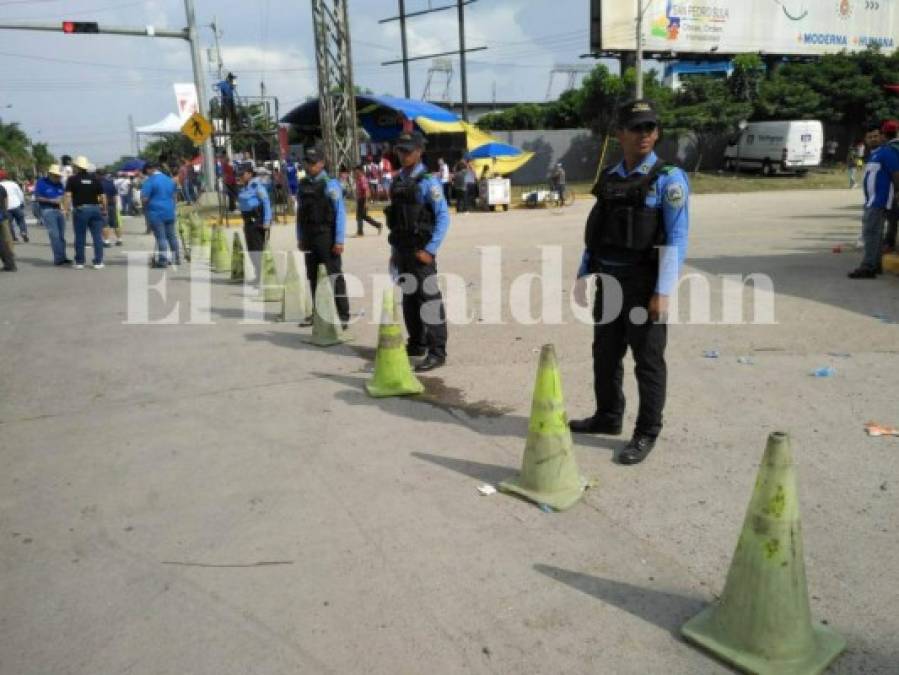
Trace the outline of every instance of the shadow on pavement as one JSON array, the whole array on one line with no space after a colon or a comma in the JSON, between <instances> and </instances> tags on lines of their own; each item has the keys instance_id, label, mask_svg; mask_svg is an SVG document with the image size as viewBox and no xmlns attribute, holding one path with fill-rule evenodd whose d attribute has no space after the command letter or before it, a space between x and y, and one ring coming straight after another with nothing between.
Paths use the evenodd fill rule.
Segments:
<instances>
[{"instance_id":1,"label":"shadow on pavement","mask_svg":"<svg viewBox=\"0 0 899 675\"><path fill-rule=\"evenodd\" d=\"M518 470L515 468L472 461L460 458L450 457L415 451L411 453L412 457L430 462L479 481L496 485L505 480L518 475Z\"/></svg>"},{"instance_id":2,"label":"shadow on pavement","mask_svg":"<svg viewBox=\"0 0 899 675\"><path fill-rule=\"evenodd\" d=\"M647 588L538 563L533 566L536 571L606 603L614 606L669 632L673 636L680 640L680 628L684 622L699 612L708 603L704 599L692 598L664 591Z\"/></svg>"}]
</instances>

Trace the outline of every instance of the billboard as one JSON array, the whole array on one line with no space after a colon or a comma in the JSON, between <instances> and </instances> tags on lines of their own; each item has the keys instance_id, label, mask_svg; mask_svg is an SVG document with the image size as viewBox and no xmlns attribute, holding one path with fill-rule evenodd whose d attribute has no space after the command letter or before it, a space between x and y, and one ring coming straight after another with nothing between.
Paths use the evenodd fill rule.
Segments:
<instances>
[{"instance_id":1,"label":"billboard","mask_svg":"<svg viewBox=\"0 0 899 675\"><path fill-rule=\"evenodd\" d=\"M827 53L862 50L875 43L888 52L894 50L899 22L899 0L643 0L645 11L643 26L644 49L651 52L710 53L730 54L748 52L763 52L771 54L819 55ZM634 51L636 44L637 0L593 0L591 11L592 51Z\"/></svg>"}]
</instances>

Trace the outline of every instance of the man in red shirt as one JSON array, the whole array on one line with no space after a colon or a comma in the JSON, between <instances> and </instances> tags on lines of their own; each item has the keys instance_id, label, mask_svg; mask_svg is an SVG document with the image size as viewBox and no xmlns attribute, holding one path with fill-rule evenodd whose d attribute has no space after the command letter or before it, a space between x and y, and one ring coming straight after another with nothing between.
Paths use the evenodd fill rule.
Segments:
<instances>
[{"instance_id":1,"label":"man in red shirt","mask_svg":"<svg viewBox=\"0 0 899 675\"><path fill-rule=\"evenodd\" d=\"M356 205L356 212L357 230L356 237L360 237L364 236L363 225L363 221L377 228L379 235L382 233L383 224L378 222L369 216L367 212L367 202L369 195L369 189L368 180L363 166L359 165L354 170Z\"/></svg>"},{"instance_id":2,"label":"man in red shirt","mask_svg":"<svg viewBox=\"0 0 899 675\"><path fill-rule=\"evenodd\" d=\"M226 153L222 153L219 159L220 163L222 180L228 200L228 211L232 212L236 210L237 182L233 165Z\"/></svg>"},{"instance_id":3,"label":"man in red shirt","mask_svg":"<svg viewBox=\"0 0 899 675\"><path fill-rule=\"evenodd\" d=\"M382 154L379 165L380 179L380 187L383 193L383 198L386 200L389 194L392 181L393 167L390 160L386 154Z\"/></svg>"}]
</instances>

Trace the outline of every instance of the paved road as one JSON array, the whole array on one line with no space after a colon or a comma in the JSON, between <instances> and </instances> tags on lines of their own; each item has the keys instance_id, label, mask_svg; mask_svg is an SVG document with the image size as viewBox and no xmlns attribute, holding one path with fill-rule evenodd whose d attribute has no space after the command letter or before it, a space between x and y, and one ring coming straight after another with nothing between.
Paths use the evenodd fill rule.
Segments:
<instances>
[{"instance_id":1,"label":"paved road","mask_svg":"<svg viewBox=\"0 0 899 675\"><path fill-rule=\"evenodd\" d=\"M217 278L212 291L214 325L189 325L187 269L170 276L165 303L154 295L149 312L158 320L180 301L180 325L127 325L125 252L150 249L140 221L130 220L125 249L111 249L105 271L53 269L44 231L35 227L32 243L18 247L21 272L0 279L0 342L5 359L0 388L0 671L4 675L307 673L658 673L692 675L730 672L677 638L677 628L721 590L768 431L786 429L795 439L813 615L846 635L851 648L831 672L873 675L899 670L899 536L899 441L864 437L867 419L898 424L899 326L880 322L873 313L899 320L899 278L851 282L844 277L860 256L853 250L833 255L833 244L854 242L859 228L858 193L832 192L700 196L694 200L690 271L705 275L767 273L776 286L776 326L675 325L670 332L670 395L663 441L645 465L625 469L610 460L626 439L580 438L576 450L581 469L600 484L566 514L548 514L508 496L480 497L475 487L513 474L520 461L538 349L545 341L557 344L569 415L591 413L590 330L575 321L554 325L485 322L478 246L501 246L503 289L520 273L540 273L540 246L563 244L566 275L576 269L587 203L580 202L563 214L520 212L458 216L440 260L442 270L464 275L475 321L451 328L450 364L427 379L428 395L421 400L370 400L363 391L376 338L371 297L353 303L367 312L350 345L323 351L304 345L294 325L242 323L242 290ZM364 278L385 268L385 241L370 236L349 242L345 267ZM808 372L824 364L837 367L832 379L814 379ZM274 232L275 248L291 247L290 227ZM722 352L718 360L702 358L711 347ZM634 384L627 380L633 423Z\"/></svg>"}]
</instances>

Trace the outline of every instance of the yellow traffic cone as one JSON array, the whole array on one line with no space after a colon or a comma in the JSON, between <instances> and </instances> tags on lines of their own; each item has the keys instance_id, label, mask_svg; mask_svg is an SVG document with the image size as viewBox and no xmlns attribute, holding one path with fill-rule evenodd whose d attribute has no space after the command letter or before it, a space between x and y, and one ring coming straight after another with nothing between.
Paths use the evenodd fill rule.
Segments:
<instances>
[{"instance_id":1,"label":"yellow traffic cone","mask_svg":"<svg viewBox=\"0 0 899 675\"><path fill-rule=\"evenodd\" d=\"M337 311L329 276L324 265L320 263L318 270L313 315L313 328L311 337L307 342L319 346L331 346L350 341L352 338L344 332Z\"/></svg>"},{"instance_id":2,"label":"yellow traffic cone","mask_svg":"<svg viewBox=\"0 0 899 675\"><path fill-rule=\"evenodd\" d=\"M816 675L825 671L846 647L845 639L825 627L812 625L807 589L795 473L789 436L778 431L770 435L741 533L722 594L718 602L687 622L681 629L684 637L743 671L760 675Z\"/></svg>"},{"instance_id":3,"label":"yellow traffic cone","mask_svg":"<svg viewBox=\"0 0 899 675\"><path fill-rule=\"evenodd\" d=\"M211 255L211 265L214 271L220 273L226 273L231 271L231 251L227 243L226 237L222 228L214 225L212 232Z\"/></svg>"},{"instance_id":4,"label":"yellow traffic cone","mask_svg":"<svg viewBox=\"0 0 899 675\"><path fill-rule=\"evenodd\" d=\"M502 482L499 487L504 492L515 493L539 504L545 504L559 511L568 509L580 499L588 483L579 473L573 452L573 445L562 395L560 375L554 345L548 344L542 347L533 397L528 435L520 474L517 478Z\"/></svg>"},{"instance_id":5,"label":"yellow traffic cone","mask_svg":"<svg viewBox=\"0 0 899 675\"><path fill-rule=\"evenodd\" d=\"M231 281L240 282L244 282L244 249L239 234L235 232L233 242L231 258Z\"/></svg>"},{"instance_id":6,"label":"yellow traffic cone","mask_svg":"<svg viewBox=\"0 0 899 675\"><path fill-rule=\"evenodd\" d=\"M261 264L261 288L264 302L280 302L283 296L284 288L279 281L272 252L267 243L262 253Z\"/></svg>"},{"instance_id":7,"label":"yellow traffic cone","mask_svg":"<svg viewBox=\"0 0 899 675\"><path fill-rule=\"evenodd\" d=\"M307 323L311 314L311 304L308 294L305 276L300 276L295 260L296 254L292 252L288 254L287 270L285 278L280 320L286 322L296 322Z\"/></svg>"},{"instance_id":8,"label":"yellow traffic cone","mask_svg":"<svg viewBox=\"0 0 899 675\"><path fill-rule=\"evenodd\" d=\"M365 385L368 393L373 397L384 397L421 394L425 388L413 373L405 345L394 296L394 292L392 288L385 291L383 298L382 315L373 377Z\"/></svg>"}]
</instances>

